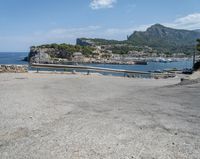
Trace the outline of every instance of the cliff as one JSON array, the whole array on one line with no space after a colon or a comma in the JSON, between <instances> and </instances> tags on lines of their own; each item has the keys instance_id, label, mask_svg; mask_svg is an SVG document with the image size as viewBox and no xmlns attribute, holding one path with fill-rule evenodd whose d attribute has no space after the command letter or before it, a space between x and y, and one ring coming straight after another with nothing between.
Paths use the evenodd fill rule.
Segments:
<instances>
[{"instance_id":1,"label":"cliff","mask_svg":"<svg viewBox=\"0 0 200 159\"><path fill-rule=\"evenodd\" d=\"M93 50L94 50L92 47L86 46L73 45L65 44L49 44L45 45L37 46L32 46L29 53L28 60L31 63L59 63L73 61L76 59L77 61L79 57L86 57L92 54Z\"/></svg>"}]
</instances>

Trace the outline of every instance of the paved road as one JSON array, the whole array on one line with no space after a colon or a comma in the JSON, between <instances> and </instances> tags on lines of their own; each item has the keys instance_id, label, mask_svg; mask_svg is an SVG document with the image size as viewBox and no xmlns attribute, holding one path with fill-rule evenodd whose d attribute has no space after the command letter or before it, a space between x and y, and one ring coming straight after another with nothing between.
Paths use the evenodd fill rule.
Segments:
<instances>
[{"instance_id":1,"label":"paved road","mask_svg":"<svg viewBox=\"0 0 200 159\"><path fill-rule=\"evenodd\" d=\"M138 79L133 79L113 77L76 75L52 74L38 74L30 73L28 74L0 74L0 158L3 159L100 159L147 159L152 158L169 159L195 159L200 158L200 95L200 84L196 84L184 86L173 85L178 83L179 79L162 80Z\"/></svg>"}]
</instances>

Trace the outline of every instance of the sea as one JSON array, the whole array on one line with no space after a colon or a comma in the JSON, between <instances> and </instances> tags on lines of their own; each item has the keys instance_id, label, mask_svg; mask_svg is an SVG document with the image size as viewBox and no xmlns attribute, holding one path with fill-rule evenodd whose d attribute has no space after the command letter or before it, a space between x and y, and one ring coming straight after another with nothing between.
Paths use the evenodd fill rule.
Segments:
<instances>
[{"instance_id":1,"label":"sea","mask_svg":"<svg viewBox=\"0 0 200 159\"><path fill-rule=\"evenodd\" d=\"M179 61L166 63L158 62L148 62L148 64L146 65L122 65L104 64L88 64L88 66L99 67L117 69L131 70L138 71L162 71L168 69L172 69L177 68L175 69L182 70L188 68L188 69L192 68L192 60L183 60ZM22 60L26 57L27 57L28 53L26 52L0 52L0 64L9 64L24 65L29 64L25 61Z\"/></svg>"},{"instance_id":2,"label":"sea","mask_svg":"<svg viewBox=\"0 0 200 159\"><path fill-rule=\"evenodd\" d=\"M29 55L28 54L27 52L0 52L0 64L13 64L22 65L26 65L27 63L28 62L22 60Z\"/></svg>"}]
</instances>

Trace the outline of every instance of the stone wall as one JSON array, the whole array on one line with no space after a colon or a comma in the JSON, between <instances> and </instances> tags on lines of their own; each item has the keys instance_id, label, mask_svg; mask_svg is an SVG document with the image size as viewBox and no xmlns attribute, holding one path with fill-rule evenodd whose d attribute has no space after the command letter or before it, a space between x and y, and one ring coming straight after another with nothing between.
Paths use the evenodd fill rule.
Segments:
<instances>
[{"instance_id":1,"label":"stone wall","mask_svg":"<svg viewBox=\"0 0 200 159\"><path fill-rule=\"evenodd\" d=\"M28 65L0 65L0 73L23 73L28 72Z\"/></svg>"}]
</instances>

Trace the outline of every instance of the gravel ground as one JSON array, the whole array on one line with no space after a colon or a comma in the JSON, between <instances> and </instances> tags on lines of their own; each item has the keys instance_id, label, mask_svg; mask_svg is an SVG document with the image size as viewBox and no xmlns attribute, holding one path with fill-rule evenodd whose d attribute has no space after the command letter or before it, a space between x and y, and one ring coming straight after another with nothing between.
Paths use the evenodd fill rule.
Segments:
<instances>
[{"instance_id":1,"label":"gravel ground","mask_svg":"<svg viewBox=\"0 0 200 159\"><path fill-rule=\"evenodd\" d=\"M174 85L179 82L180 78L158 80L150 79L133 79L118 77L109 77L93 75L88 76L84 75L52 74L46 74L27 73L23 74L0 74L0 158L3 159L133 159L151 159L196 159L200 158L200 106L199 102L200 88L200 84L186 85Z\"/></svg>"}]
</instances>

